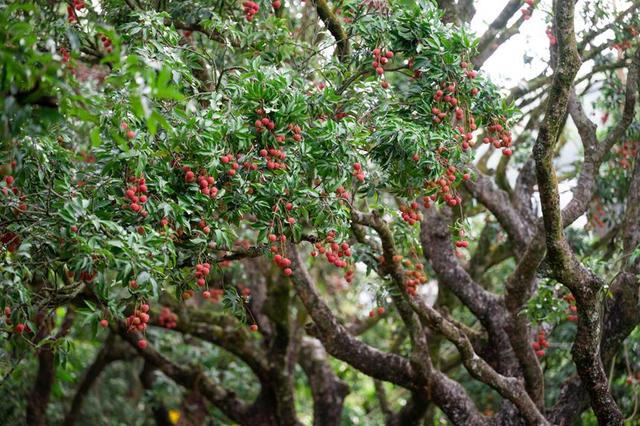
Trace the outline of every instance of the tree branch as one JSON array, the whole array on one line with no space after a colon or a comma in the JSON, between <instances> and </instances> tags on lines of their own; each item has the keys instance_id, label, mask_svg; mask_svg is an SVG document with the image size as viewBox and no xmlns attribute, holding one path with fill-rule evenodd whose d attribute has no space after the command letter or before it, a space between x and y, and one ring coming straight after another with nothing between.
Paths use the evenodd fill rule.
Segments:
<instances>
[{"instance_id":1,"label":"tree branch","mask_svg":"<svg viewBox=\"0 0 640 426\"><path fill-rule=\"evenodd\" d=\"M299 361L309 381L313 400L313 414L314 418L313 423L316 426L339 426L341 422L341 416L344 399L349 391L348 385L336 376L328 363L326 351L317 339L310 338L303 338L301 348L301 354Z\"/></svg>"},{"instance_id":2,"label":"tree branch","mask_svg":"<svg viewBox=\"0 0 640 426\"><path fill-rule=\"evenodd\" d=\"M482 53L486 49L491 45L495 38L502 29L505 28L511 17L519 10L522 5L522 1L518 0L510 0L489 26L489 28L480 36L478 44L478 52Z\"/></svg>"},{"instance_id":3,"label":"tree branch","mask_svg":"<svg viewBox=\"0 0 640 426\"><path fill-rule=\"evenodd\" d=\"M117 332L123 339L131 344L144 359L152 365L156 367L166 375L177 383L188 389L198 389L209 401L215 405L230 419L244 425L251 425L251 420L248 411L248 406L244 402L239 400L234 393L225 389L205 375L203 372L196 368L188 368L174 363L165 357L150 345L142 349L137 343L143 338L138 332L128 332L125 324L122 323L115 326Z\"/></svg>"},{"instance_id":4,"label":"tree branch","mask_svg":"<svg viewBox=\"0 0 640 426\"><path fill-rule=\"evenodd\" d=\"M377 379L394 383L409 389L414 389L417 376L416 372L407 359L395 354L385 353L358 340L348 333L344 326L340 324L328 307L320 297L313 286L313 282L307 271L295 245L289 244L288 251L291 255L293 273L292 277L297 295L314 322L314 327L308 327L307 331L321 341L328 353L370 376Z\"/></svg>"},{"instance_id":5,"label":"tree branch","mask_svg":"<svg viewBox=\"0 0 640 426\"><path fill-rule=\"evenodd\" d=\"M343 62L349 57L349 42L348 37L341 25L339 20L335 14L333 13L326 0L312 0L316 8L318 15L336 41L336 53L340 61Z\"/></svg>"},{"instance_id":6,"label":"tree branch","mask_svg":"<svg viewBox=\"0 0 640 426\"><path fill-rule=\"evenodd\" d=\"M574 28L574 12L575 4L573 0L555 0L554 5L555 28L558 40L558 56L546 112L533 151L542 208L549 263L558 280L570 288L575 297L578 308L578 330L574 343L572 353L579 374L586 386L590 396L593 409L600 422L608 424L622 424L622 416L608 388L608 381L599 354L599 348L601 333L601 291L602 283L579 263L564 236L562 213L560 207L557 179L552 163L556 143L563 126L564 117L567 111L573 82L581 63L576 44Z\"/></svg>"}]
</instances>

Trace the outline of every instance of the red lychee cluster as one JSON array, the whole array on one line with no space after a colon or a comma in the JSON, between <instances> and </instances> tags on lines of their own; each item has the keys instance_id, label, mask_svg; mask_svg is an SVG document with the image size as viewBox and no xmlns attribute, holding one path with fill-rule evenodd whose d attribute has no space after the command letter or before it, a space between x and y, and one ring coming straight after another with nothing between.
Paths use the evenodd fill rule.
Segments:
<instances>
[{"instance_id":1,"label":"red lychee cluster","mask_svg":"<svg viewBox=\"0 0 640 426\"><path fill-rule=\"evenodd\" d=\"M107 53L112 53L112 43L110 39L105 35L101 35L100 37L101 43L102 43L104 48Z\"/></svg>"},{"instance_id":2,"label":"red lychee cluster","mask_svg":"<svg viewBox=\"0 0 640 426\"><path fill-rule=\"evenodd\" d=\"M251 293L251 289L244 284L243 283L239 283L238 285L238 289L240 293L241 298L243 299L244 303L248 303L250 301Z\"/></svg>"},{"instance_id":3,"label":"red lychee cluster","mask_svg":"<svg viewBox=\"0 0 640 426\"><path fill-rule=\"evenodd\" d=\"M85 8L85 4L83 0L73 0L71 4L67 5L68 21L70 23L74 23L78 21L78 17L76 13L76 10L81 10Z\"/></svg>"},{"instance_id":4,"label":"red lychee cluster","mask_svg":"<svg viewBox=\"0 0 640 426\"><path fill-rule=\"evenodd\" d=\"M511 132L498 123L493 123L487 127L488 136L485 136L482 141L485 144L492 144L495 149L503 148L503 155L508 156L512 155L511 144L512 146L512 139Z\"/></svg>"},{"instance_id":5,"label":"red lychee cluster","mask_svg":"<svg viewBox=\"0 0 640 426\"><path fill-rule=\"evenodd\" d=\"M536 341L532 342L531 345L533 349L538 357L544 357L545 353L544 349L549 347L549 344L545 336L545 332L541 329L537 334L537 338Z\"/></svg>"},{"instance_id":6,"label":"red lychee cluster","mask_svg":"<svg viewBox=\"0 0 640 426\"><path fill-rule=\"evenodd\" d=\"M463 151L467 151L470 147L475 146L475 142L473 140L473 133L470 131L466 131L463 127L459 126L456 128L457 132L454 136L454 139L459 142L461 147ZM470 119L470 129L475 131L476 125L472 116Z\"/></svg>"},{"instance_id":7,"label":"red lychee cluster","mask_svg":"<svg viewBox=\"0 0 640 426\"><path fill-rule=\"evenodd\" d=\"M226 165L230 164L230 168L226 171L229 176L235 176L235 175L240 167L240 166L235 160L235 156L232 154L221 155L220 160L221 164Z\"/></svg>"},{"instance_id":8,"label":"red lychee cluster","mask_svg":"<svg viewBox=\"0 0 640 426\"><path fill-rule=\"evenodd\" d=\"M21 323L16 324L14 328L13 328L15 333L19 335L23 334L25 331L30 332L31 332L31 330L27 324L21 322ZM11 317L12 311L12 310L10 306L6 306L4 309L5 322L9 327L12 323Z\"/></svg>"},{"instance_id":9,"label":"red lychee cluster","mask_svg":"<svg viewBox=\"0 0 640 426\"><path fill-rule=\"evenodd\" d=\"M434 104L440 104L440 108L433 106L431 111L433 115L432 119L435 124L440 123L449 115L442 109L452 107L454 108L458 106L458 100L455 96L456 90L456 86L454 82L449 84L442 82L440 86L442 88L435 91L433 98ZM449 105L442 105L442 103L447 104Z\"/></svg>"},{"instance_id":10,"label":"red lychee cluster","mask_svg":"<svg viewBox=\"0 0 640 426\"><path fill-rule=\"evenodd\" d=\"M21 239L19 235L11 231L0 234L0 241L2 244L7 246L7 250L11 253L15 252L21 243Z\"/></svg>"},{"instance_id":11,"label":"red lychee cluster","mask_svg":"<svg viewBox=\"0 0 640 426\"><path fill-rule=\"evenodd\" d=\"M79 275L80 281L82 281L88 284L92 282L96 275L96 272L85 271L81 271Z\"/></svg>"},{"instance_id":12,"label":"red lychee cluster","mask_svg":"<svg viewBox=\"0 0 640 426\"><path fill-rule=\"evenodd\" d=\"M176 327L177 323L178 316L174 313L173 313L169 307L163 307L160 312L158 317L158 321L161 327L166 327L164 328L172 329Z\"/></svg>"},{"instance_id":13,"label":"red lychee cluster","mask_svg":"<svg viewBox=\"0 0 640 426\"><path fill-rule=\"evenodd\" d=\"M336 189L336 191L335 192L338 198L342 199L347 200L350 198L350 194L344 187L340 186Z\"/></svg>"},{"instance_id":14,"label":"red lychee cluster","mask_svg":"<svg viewBox=\"0 0 640 426\"><path fill-rule=\"evenodd\" d=\"M204 219L201 219L198 223L198 225L197 225L201 230L203 233L208 235L210 232L210 227L209 227Z\"/></svg>"},{"instance_id":15,"label":"red lychee cluster","mask_svg":"<svg viewBox=\"0 0 640 426\"><path fill-rule=\"evenodd\" d=\"M218 188L214 185L215 181L214 177L203 173L198 177L198 183L202 194L209 197L214 198L218 195Z\"/></svg>"},{"instance_id":16,"label":"red lychee cluster","mask_svg":"<svg viewBox=\"0 0 640 426\"><path fill-rule=\"evenodd\" d=\"M13 194L18 195L20 189L14 186L13 186L15 179L12 175L8 175L4 177L4 185L2 188L2 192L5 196L9 195L10 190Z\"/></svg>"},{"instance_id":17,"label":"red lychee cluster","mask_svg":"<svg viewBox=\"0 0 640 426\"><path fill-rule=\"evenodd\" d=\"M288 123L288 129L292 132L294 141L298 142L302 141L302 138L301 129L299 125L290 123L289 125Z\"/></svg>"},{"instance_id":18,"label":"red lychee cluster","mask_svg":"<svg viewBox=\"0 0 640 426\"><path fill-rule=\"evenodd\" d=\"M351 250L350 246L347 242L339 243L335 242L336 232L332 230L328 232L327 236L323 242L316 242L314 246L316 248L310 253L314 258L320 254L324 254L327 260L332 264L340 268L345 268L348 264L343 258L351 256Z\"/></svg>"},{"instance_id":19,"label":"red lychee cluster","mask_svg":"<svg viewBox=\"0 0 640 426\"><path fill-rule=\"evenodd\" d=\"M21 334L26 330L28 330L28 328L26 324L22 323L18 323L14 328L15 333L20 335Z\"/></svg>"},{"instance_id":20,"label":"red lychee cluster","mask_svg":"<svg viewBox=\"0 0 640 426\"><path fill-rule=\"evenodd\" d=\"M204 195L213 198L217 196L219 190L215 185L215 178L202 170L197 178L198 184L200 188L200 192ZM196 181L196 175L189 166L183 166L182 169L184 173L184 179L186 183L192 183ZM223 156L226 160L226 164L230 161L228 156ZM238 167L233 168L235 175L235 171Z\"/></svg>"},{"instance_id":21,"label":"red lychee cluster","mask_svg":"<svg viewBox=\"0 0 640 426\"><path fill-rule=\"evenodd\" d=\"M360 182L364 182L365 178L365 175L362 169L362 167L360 163L357 162L353 164L353 168L352 175Z\"/></svg>"},{"instance_id":22,"label":"red lychee cluster","mask_svg":"<svg viewBox=\"0 0 640 426\"><path fill-rule=\"evenodd\" d=\"M146 330L149 319L150 318L148 314L149 308L149 304L142 304L139 309L135 309L131 315L127 317L126 322L128 328L128 332L138 331L142 332Z\"/></svg>"},{"instance_id":23,"label":"red lychee cluster","mask_svg":"<svg viewBox=\"0 0 640 426\"><path fill-rule=\"evenodd\" d=\"M399 264L402 268L404 287L408 295L413 296L417 295L417 289L418 285L427 283L428 279L424 271L424 266L419 262L414 263L409 259L403 259L403 255L396 255L391 259L395 264ZM378 259L379 265L385 265L385 258L381 255Z\"/></svg>"},{"instance_id":24,"label":"red lychee cluster","mask_svg":"<svg viewBox=\"0 0 640 426\"><path fill-rule=\"evenodd\" d=\"M472 69L472 67L469 63L462 61L460 65L462 69L466 69L465 74L468 79L474 79L478 76L478 72L477 71ZM478 95L479 89L474 87L470 91L470 95L474 96Z\"/></svg>"},{"instance_id":25,"label":"red lychee cluster","mask_svg":"<svg viewBox=\"0 0 640 426\"><path fill-rule=\"evenodd\" d=\"M347 283L352 283L354 277L355 271L355 267L354 269L353 265L349 265L346 269L345 273L344 274L344 278Z\"/></svg>"},{"instance_id":26,"label":"red lychee cluster","mask_svg":"<svg viewBox=\"0 0 640 426\"><path fill-rule=\"evenodd\" d=\"M383 315L385 312L385 308L383 307L378 307L378 308L370 310L369 315L370 318L374 318L377 315Z\"/></svg>"},{"instance_id":27,"label":"red lychee cluster","mask_svg":"<svg viewBox=\"0 0 640 426\"><path fill-rule=\"evenodd\" d=\"M282 170L286 168L286 163L278 161L283 161L286 157L286 153L282 150L271 148L267 150L267 149L262 148L259 153L261 157L266 159L266 163L267 169L272 170Z\"/></svg>"},{"instance_id":28,"label":"red lychee cluster","mask_svg":"<svg viewBox=\"0 0 640 426\"><path fill-rule=\"evenodd\" d=\"M623 52L628 49L631 48L632 44L631 45L631 40L625 40L622 42L618 43L614 43L613 42L612 47L620 52Z\"/></svg>"},{"instance_id":29,"label":"red lychee cluster","mask_svg":"<svg viewBox=\"0 0 640 426\"><path fill-rule=\"evenodd\" d=\"M2 244L7 246L7 250L11 253L15 252L21 244L21 239L19 235L11 231L0 234L0 241Z\"/></svg>"},{"instance_id":30,"label":"red lychee cluster","mask_svg":"<svg viewBox=\"0 0 640 426\"><path fill-rule=\"evenodd\" d=\"M202 294L203 298L211 301L215 303L218 303L224 293L224 290L220 289L212 289L210 290L206 290L202 292Z\"/></svg>"},{"instance_id":31,"label":"red lychee cluster","mask_svg":"<svg viewBox=\"0 0 640 426\"><path fill-rule=\"evenodd\" d=\"M258 165L254 162L250 161L244 161L244 162L242 165L244 168L250 171L254 171L258 169Z\"/></svg>"},{"instance_id":32,"label":"red lychee cluster","mask_svg":"<svg viewBox=\"0 0 640 426\"><path fill-rule=\"evenodd\" d=\"M262 119L257 119L254 124L255 128L258 133L263 132L265 129L270 131L274 130L276 126L274 121L267 117L263 117ZM258 111L263 113L258 115L262 115L265 113L261 110Z\"/></svg>"},{"instance_id":33,"label":"red lychee cluster","mask_svg":"<svg viewBox=\"0 0 640 426\"><path fill-rule=\"evenodd\" d=\"M577 313L577 308L575 298L571 293L569 293L562 297L569 304L568 309L567 316L567 320L573 322L577 322L578 318Z\"/></svg>"},{"instance_id":34,"label":"red lychee cluster","mask_svg":"<svg viewBox=\"0 0 640 426\"><path fill-rule=\"evenodd\" d=\"M21 193L20 189L15 185L15 178L11 175L7 175L0 183L2 187L1 191L4 196L11 196L13 195L18 197L17 200L11 200L12 204L15 203L14 213L18 215L27 211L28 207L26 203L26 195ZM12 170L16 170L16 163L17 162L13 161L10 163ZM10 232L5 234L11 234Z\"/></svg>"},{"instance_id":35,"label":"red lychee cluster","mask_svg":"<svg viewBox=\"0 0 640 426\"><path fill-rule=\"evenodd\" d=\"M147 217L149 212L144 209L144 205L148 200L147 194L148 190L146 183L146 179L143 177L130 176L128 180L129 185L124 194L130 203L128 206L129 209L143 217Z\"/></svg>"},{"instance_id":36,"label":"red lychee cluster","mask_svg":"<svg viewBox=\"0 0 640 426\"><path fill-rule=\"evenodd\" d=\"M635 381L635 383L636 383L640 382L640 371L635 373L635 377L631 374L628 375L625 382L626 382L627 385L633 385Z\"/></svg>"},{"instance_id":37,"label":"red lychee cluster","mask_svg":"<svg viewBox=\"0 0 640 426\"><path fill-rule=\"evenodd\" d=\"M417 286L421 284L425 284L428 280L426 275L424 272L424 267L422 263L416 262L415 264L408 259L403 260L404 274L404 280L405 288L407 292L410 296L416 296Z\"/></svg>"},{"instance_id":38,"label":"red lychee cluster","mask_svg":"<svg viewBox=\"0 0 640 426\"><path fill-rule=\"evenodd\" d=\"M390 59L394 57L394 52L390 50L382 52L380 48L376 48L372 51L373 59L372 66L378 76L382 77L385 71L383 66L387 64ZM389 89L389 84L387 80L381 80L381 87L385 89Z\"/></svg>"},{"instance_id":39,"label":"red lychee cluster","mask_svg":"<svg viewBox=\"0 0 640 426\"><path fill-rule=\"evenodd\" d=\"M452 165L447 167L445 175L433 181L429 181L425 183L425 189L429 191L436 190L436 193L422 198L422 203L425 208L430 208L432 202L436 202L439 198L445 201L450 207L454 207L463 203L460 196L452 192L451 184L456 181L457 168ZM461 179L466 180L471 177L467 174L463 174Z\"/></svg>"},{"instance_id":40,"label":"red lychee cluster","mask_svg":"<svg viewBox=\"0 0 640 426\"><path fill-rule=\"evenodd\" d=\"M123 131L126 130L126 137L129 139L133 139L136 137L136 133L134 130L130 129L127 123L123 121L120 126Z\"/></svg>"},{"instance_id":41,"label":"red lychee cluster","mask_svg":"<svg viewBox=\"0 0 640 426\"><path fill-rule=\"evenodd\" d=\"M66 48L62 47L60 47L59 51L62 56L62 62L66 64L67 63L69 63L70 59L70 53Z\"/></svg>"},{"instance_id":42,"label":"red lychee cluster","mask_svg":"<svg viewBox=\"0 0 640 426\"><path fill-rule=\"evenodd\" d=\"M314 244L314 249L311 253L311 257L316 257L319 255L325 255L328 262L339 268L345 268L344 278L348 283L352 282L355 271L351 264L344 259L350 258L352 254L350 246L348 242L339 243L335 241L336 232L332 230L328 232L324 241L319 241Z\"/></svg>"},{"instance_id":43,"label":"red lychee cluster","mask_svg":"<svg viewBox=\"0 0 640 426\"><path fill-rule=\"evenodd\" d=\"M600 228L604 228L606 225L603 219L607 220L606 219L607 213L604 209L599 199L600 198L595 198L590 209L590 213L589 217L590 223L594 224L594 226Z\"/></svg>"},{"instance_id":44,"label":"red lychee cluster","mask_svg":"<svg viewBox=\"0 0 640 426\"><path fill-rule=\"evenodd\" d=\"M196 284L200 287L204 287L206 283L206 277L209 275L211 266L209 263L198 263L196 266L195 279L196 277Z\"/></svg>"},{"instance_id":45,"label":"red lychee cluster","mask_svg":"<svg viewBox=\"0 0 640 426\"><path fill-rule=\"evenodd\" d=\"M259 5L255 2L251 1L246 1L242 3L242 4L245 15L246 20L250 22L253 20L254 16L258 13L259 9Z\"/></svg>"},{"instance_id":46,"label":"red lychee cluster","mask_svg":"<svg viewBox=\"0 0 640 426\"><path fill-rule=\"evenodd\" d=\"M638 152L638 142L629 141L625 141L618 151L619 161L620 166L624 169L628 169L631 165Z\"/></svg>"},{"instance_id":47,"label":"red lychee cluster","mask_svg":"<svg viewBox=\"0 0 640 426\"><path fill-rule=\"evenodd\" d=\"M290 259L286 257L281 254L276 254L274 257L274 262L282 269L285 276L290 276L293 274L293 270L290 268L291 264L292 263Z\"/></svg>"},{"instance_id":48,"label":"red lychee cluster","mask_svg":"<svg viewBox=\"0 0 640 426\"><path fill-rule=\"evenodd\" d=\"M466 248L469 246L469 242L465 239L464 238L464 234L465 236L464 230L460 229L458 232L458 237L454 243L456 248Z\"/></svg>"},{"instance_id":49,"label":"red lychee cluster","mask_svg":"<svg viewBox=\"0 0 640 426\"><path fill-rule=\"evenodd\" d=\"M422 215L419 211L419 204L414 201L407 205L400 205L399 209L402 214L401 215L402 219L410 225L413 225L417 223L422 220Z\"/></svg>"}]
</instances>

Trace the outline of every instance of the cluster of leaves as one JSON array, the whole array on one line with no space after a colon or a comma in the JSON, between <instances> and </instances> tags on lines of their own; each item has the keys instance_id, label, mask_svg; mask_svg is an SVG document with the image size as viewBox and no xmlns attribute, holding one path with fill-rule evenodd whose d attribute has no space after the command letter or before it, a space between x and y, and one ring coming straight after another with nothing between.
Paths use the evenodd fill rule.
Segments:
<instances>
[{"instance_id":1,"label":"cluster of leaves","mask_svg":"<svg viewBox=\"0 0 640 426\"><path fill-rule=\"evenodd\" d=\"M166 12L131 12L115 6L106 13L91 9L78 16L80 24L69 23L62 17L52 23L45 12L28 3L2 8L5 68L4 99L3 175L12 177L1 206L2 232L20 243L15 250L3 246L2 306L19 306L14 321L29 319L34 301L27 284L39 279L58 288L74 289L86 283L98 297L103 308L118 318L132 301L156 299L163 291L181 292L197 289L192 273L195 264L210 261L215 266L206 286L222 286L219 256L249 246L263 247L272 232L298 242L305 233L322 237L334 229L342 240L349 231L349 206L387 191L415 199L424 183L442 174L445 166L456 164L461 170L472 155L460 148L454 126L430 122L431 96L441 82L458 85L459 105L473 115L478 127L499 120L504 124L514 111L501 103L495 88L483 78L469 79L460 64L473 53L475 43L467 32L442 25L434 7L397 8L388 16L371 14L354 24L357 70L347 74L347 66L321 55L309 55L310 46L296 49L290 40L273 51L276 40L284 39L282 21L270 16L250 26L232 14L224 18L209 8L203 32L229 29L230 46L221 47L200 33L180 33L171 22L192 17L175 17ZM376 46L396 52L390 67L406 69L408 60L421 76L393 75L394 90L380 89L375 77L361 73ZM142 177L146 191L139 212L126 194ZM364 184L352 177L352 164L361 163L367 172ZM216 194L205 194L197 179L212 178ZM327 80L322 90L309 81L310 72ZM37 104L45 97L56 104L46 107ZM34 31L45 21L50 32ZM407 157L419 152L420 161L407 161ZM270 130L255 121L272 122ZM188 170L193 171L195 182L185 177ZM22 126L17 117L36 124ZM138 288L127 288L133 278ZM476 87L478 96L467 94ZM45 110L49 121L40 119ZM269 159L279 165L271 169Z\"/></svg>"}]
</instances>

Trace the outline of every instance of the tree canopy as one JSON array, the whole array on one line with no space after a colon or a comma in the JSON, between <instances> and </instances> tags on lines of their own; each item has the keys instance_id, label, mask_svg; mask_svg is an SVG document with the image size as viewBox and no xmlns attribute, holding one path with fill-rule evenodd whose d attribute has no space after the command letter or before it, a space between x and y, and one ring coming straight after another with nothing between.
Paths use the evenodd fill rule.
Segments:
<instances>
[{"instance_id":1,"label":"tree canopy","mask_svg":"<svg viewBox=\"0 0 640 426\"><path fill-rule=\"evenodd\" d=\"M640 385L639 283L640 272L640 122L636 108L640 67L638 0L616 7L607 1L507 0L483 33L475 35L468 26L480 6L472 0L287 0L234 2L221 0L75 0L66 2L7 1L0 6L0 288L0 391L0 417L10 424L240 424L244 425L435 424L475 425L614 424L636 420ZM536 14L545 15L549 57L541 75L511 88L495 85L481 67ZM580 152L566 152L567 143L581 145ZM572 188L568 202L560 199L564 187Z\"/></svg>"}]
</instances>

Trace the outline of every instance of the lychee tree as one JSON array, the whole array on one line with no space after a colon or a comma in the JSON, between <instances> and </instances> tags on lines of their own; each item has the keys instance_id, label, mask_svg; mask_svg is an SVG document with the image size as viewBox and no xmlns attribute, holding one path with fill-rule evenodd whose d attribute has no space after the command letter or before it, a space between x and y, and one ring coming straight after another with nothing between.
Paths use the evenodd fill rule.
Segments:
<instances>
[{"instance_id":1,"label":"lychee tree","mask_svg":"<svg viewBox=\"0 0 640 426\"><path fill-rule=\"evenodd\" d=\"M372 423L417 424L424 419L444 418L453 424L569 424L587 410L603 424L619 424L633 409L633 364L639 357L633 332L637 322L640 177L635 109L640 68L637 3L620 12L600 3L583 13L594 24L576 35L574 1L509 1L485 33L477 37L466 26L475 13L473 1L226 2L222 1L75 1L64 3L11 2L0 7L2 128L0 203L0 306L4 307L1 385L24 397L24 402L2 401L3 417L30 424L100 422L100 414L87 414L88 392L102 373L128 377L109 368L117 360L137 369L125 390L105 393L114 405L103 415L128 424L144 424L150 412L158 424L217 421L244 424L337 424L367 417L364 406L377 406ZM482 64L534 14L547 12L551 72L505 93L481 72ZM585 151L565 180L573 179L573 199L562 206L553 162L572 133L563 131L570 116ZM595 107L604 112L598 129L585 114L581 94L595 86L602 92ZM147 391L139 413L121 413L117 401L137 387ZM592 228L569 227L587 212ZM582 61L595 64L578 76ZM489 158L498 158L496 170L489 169Z\"/></svg>"}]
</instances>

